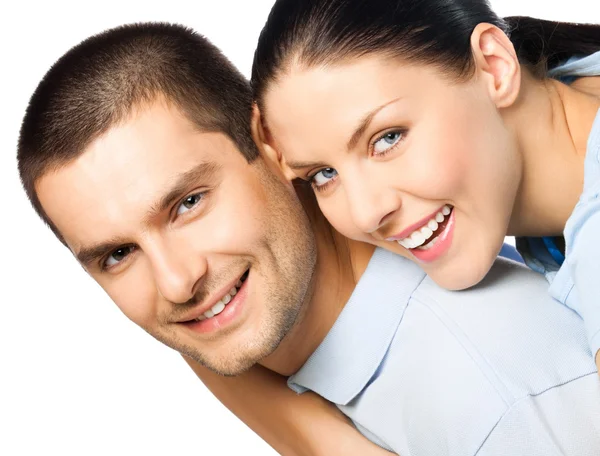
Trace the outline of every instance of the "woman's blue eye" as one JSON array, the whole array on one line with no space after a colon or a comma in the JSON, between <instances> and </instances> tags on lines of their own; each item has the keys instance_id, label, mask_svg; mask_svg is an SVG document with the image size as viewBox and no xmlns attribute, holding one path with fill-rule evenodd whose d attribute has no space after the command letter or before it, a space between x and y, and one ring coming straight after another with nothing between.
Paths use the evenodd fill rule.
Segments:
<instances>
[{"instance_id":1,"label":"woman's blue eye","mask_svg":"<svg viewBox=\"0 0 600 456\"><path fill-rule=\"evenodd\" d=\"M177 210L177 215L180 215L192 209L200 202L203 197L203 193L198 193L187 196L182 202L179 206Z\"/></svg>"},{"instance_id":2,"label":"woman's blue eye","mask_svg":"<svg viewBox=\"0 0 600 456\"><path fill-rule=\"evenodd\" d=\"M373 152L375 155L382 154L397 144L402 137L403 133L399 131L391 131L384 135L374 143L373 148Z\"/></svg>"},{"instance_id":3,"label":"woman's blue eye","mask_svg":"<svg viewBox=\"0 0 600 456\"><path fill-rule=\"evenodd\" d=\"M326 184L337 176L337 171L333 168L325 168L315 174L311 179L312 183L317 187L320 187Z\"/></svg>"},{"instance_id":4,"label":"woman's blue eye","mask_svg":"<svg viewBox=\"0 0 600 456\"><path fill-rule=\"evenodd\" d=\"M121 247L112 252L105 261L103 266L107 268L114 266L124 260L133 250L134 246L128 246L124 247Z\"/></svg>"}]
</instances>

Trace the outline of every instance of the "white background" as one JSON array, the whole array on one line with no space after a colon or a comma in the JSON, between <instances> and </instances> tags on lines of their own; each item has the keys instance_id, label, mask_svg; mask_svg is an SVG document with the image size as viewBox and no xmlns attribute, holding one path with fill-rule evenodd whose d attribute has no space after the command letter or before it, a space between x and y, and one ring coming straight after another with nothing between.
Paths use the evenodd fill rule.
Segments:
<instances>
[{"instance_id":1,"label":"white background","mask_svg":"<svg viewBox=\"0 0 600 456\"><path fill-rule=\"evenodd\" d=\"M0 46L0 129L0 229L3 258L0 262L0 455L194 455L275 454L270 448L214 399L177 354L157 342L125 318L37 218L28 203L18 181L15 162L16 142L21 119L29 97L48 67L69 48L90 35L124 23L143 21L179 22L193 27L213 41L245 74L249 74L254 45L273 0L117 1L21 1L3 2L1 9ZM500 15L529 15L560 20L600 22L599 7L591 0L571 0L567 2L497 0L492 2Z\"/></svg>"}]
</instances>

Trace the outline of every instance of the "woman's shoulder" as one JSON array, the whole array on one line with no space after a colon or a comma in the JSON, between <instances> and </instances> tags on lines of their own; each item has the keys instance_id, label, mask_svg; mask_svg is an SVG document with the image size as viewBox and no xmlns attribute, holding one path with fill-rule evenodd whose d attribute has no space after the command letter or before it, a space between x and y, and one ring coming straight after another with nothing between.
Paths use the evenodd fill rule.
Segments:
<instances>
[{"instance_id":1,"label":"woman's shoulder","mask_svg":"<svg viewBox=\"0 0 600 456\"><path fill-rule=\"evenodd\" d=\"M579 78L571 83L570 86L575 89L581 92L600 98L600 76L587 76Z\"/></svg>"},{"instance_id":2,"label":"woman's shoulder","mask_svg":"<svg viewBox=\"0 0 600 456\"><path fill-rule=\"evenodd\" d=\"M566 61L559 64L548 71L548 76L568 83L573 80L578 78L582 78L600 76L600 51L586 56L573 56Z\"/></svg>"},{"instance_id":3,"label":"woman's shoulder","mask_svg":"<svg viewBox=\"0 0 600 456\"><path fill-rule=\"evenodd\" d=\"M548 77L558 80L581 92L600 98L600 51L586 56L574 56L553 68L548 71Z\"/></svg>"}]
</instances>

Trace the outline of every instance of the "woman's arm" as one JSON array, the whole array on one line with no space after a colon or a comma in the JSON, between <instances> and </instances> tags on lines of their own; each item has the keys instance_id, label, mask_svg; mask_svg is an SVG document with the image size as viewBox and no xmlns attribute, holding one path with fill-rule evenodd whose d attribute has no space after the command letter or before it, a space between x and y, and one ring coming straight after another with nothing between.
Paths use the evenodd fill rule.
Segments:
<instances>
[{"instance_id":1,"label":"woman's arm","mask_svg":"<svg viewBox=\"0 0 600 456\"><path fill-rule=\"evenodd\" d=\"M311 392L298 395L288 388L284 377L258 365L241 375L234 377L223 377L210 371L189 358L183 357L186 361L211 392L229 409L278 452L286 456L344 455L353 456L387 456L391 454L371 442L359 433L345 416L332 404Z\"/></svg>"}]
</instances>

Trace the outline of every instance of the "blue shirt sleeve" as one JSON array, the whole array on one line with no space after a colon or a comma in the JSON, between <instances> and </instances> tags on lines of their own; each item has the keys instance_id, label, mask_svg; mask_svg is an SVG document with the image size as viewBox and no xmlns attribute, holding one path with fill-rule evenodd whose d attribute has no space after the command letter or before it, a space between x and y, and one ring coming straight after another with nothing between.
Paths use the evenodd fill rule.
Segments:
<instances>
[{"instance_id":1,"label":"blue shirt sleeve","mask_svg":"<svg viewBox=\"0 0 600 456\"><path fill-rule=\"evenodd\" d=\"M600 348L600 200L598 200L585 211L585 221L581 225L575 238L573 247L567 256L567 261L574 284L579 309L575 309L583 317L591 349L594 357Z\"/></svg>"},{"instance_id":2,"label":"blue shirt sleeve","mask_svg":"<svg viewBox=\"0 0 600 456\"><path fill-rule=\"evenodd\" d=\"M499 254L499 256L510 259L516 261L520 263L524 263L523 259L516 249L516 248L506 243L504 243Z\"/></svg>"},{"instance_id":3,"label":"blue shirt sleeve","mask_svg":"<svg viewBox=\"0 0 600 456\"><path fill-rule=\"evenodd\" d=\"M585 325L592 352L595 356L600 348L600 109L595 120L590 134L584 168L584 186L582 194L576 206L565 227L566 255L566 262L573 285L574 296L570 296L567 300L567 304L579 313L584 320Z\"/></svg>"}]
</instances>

